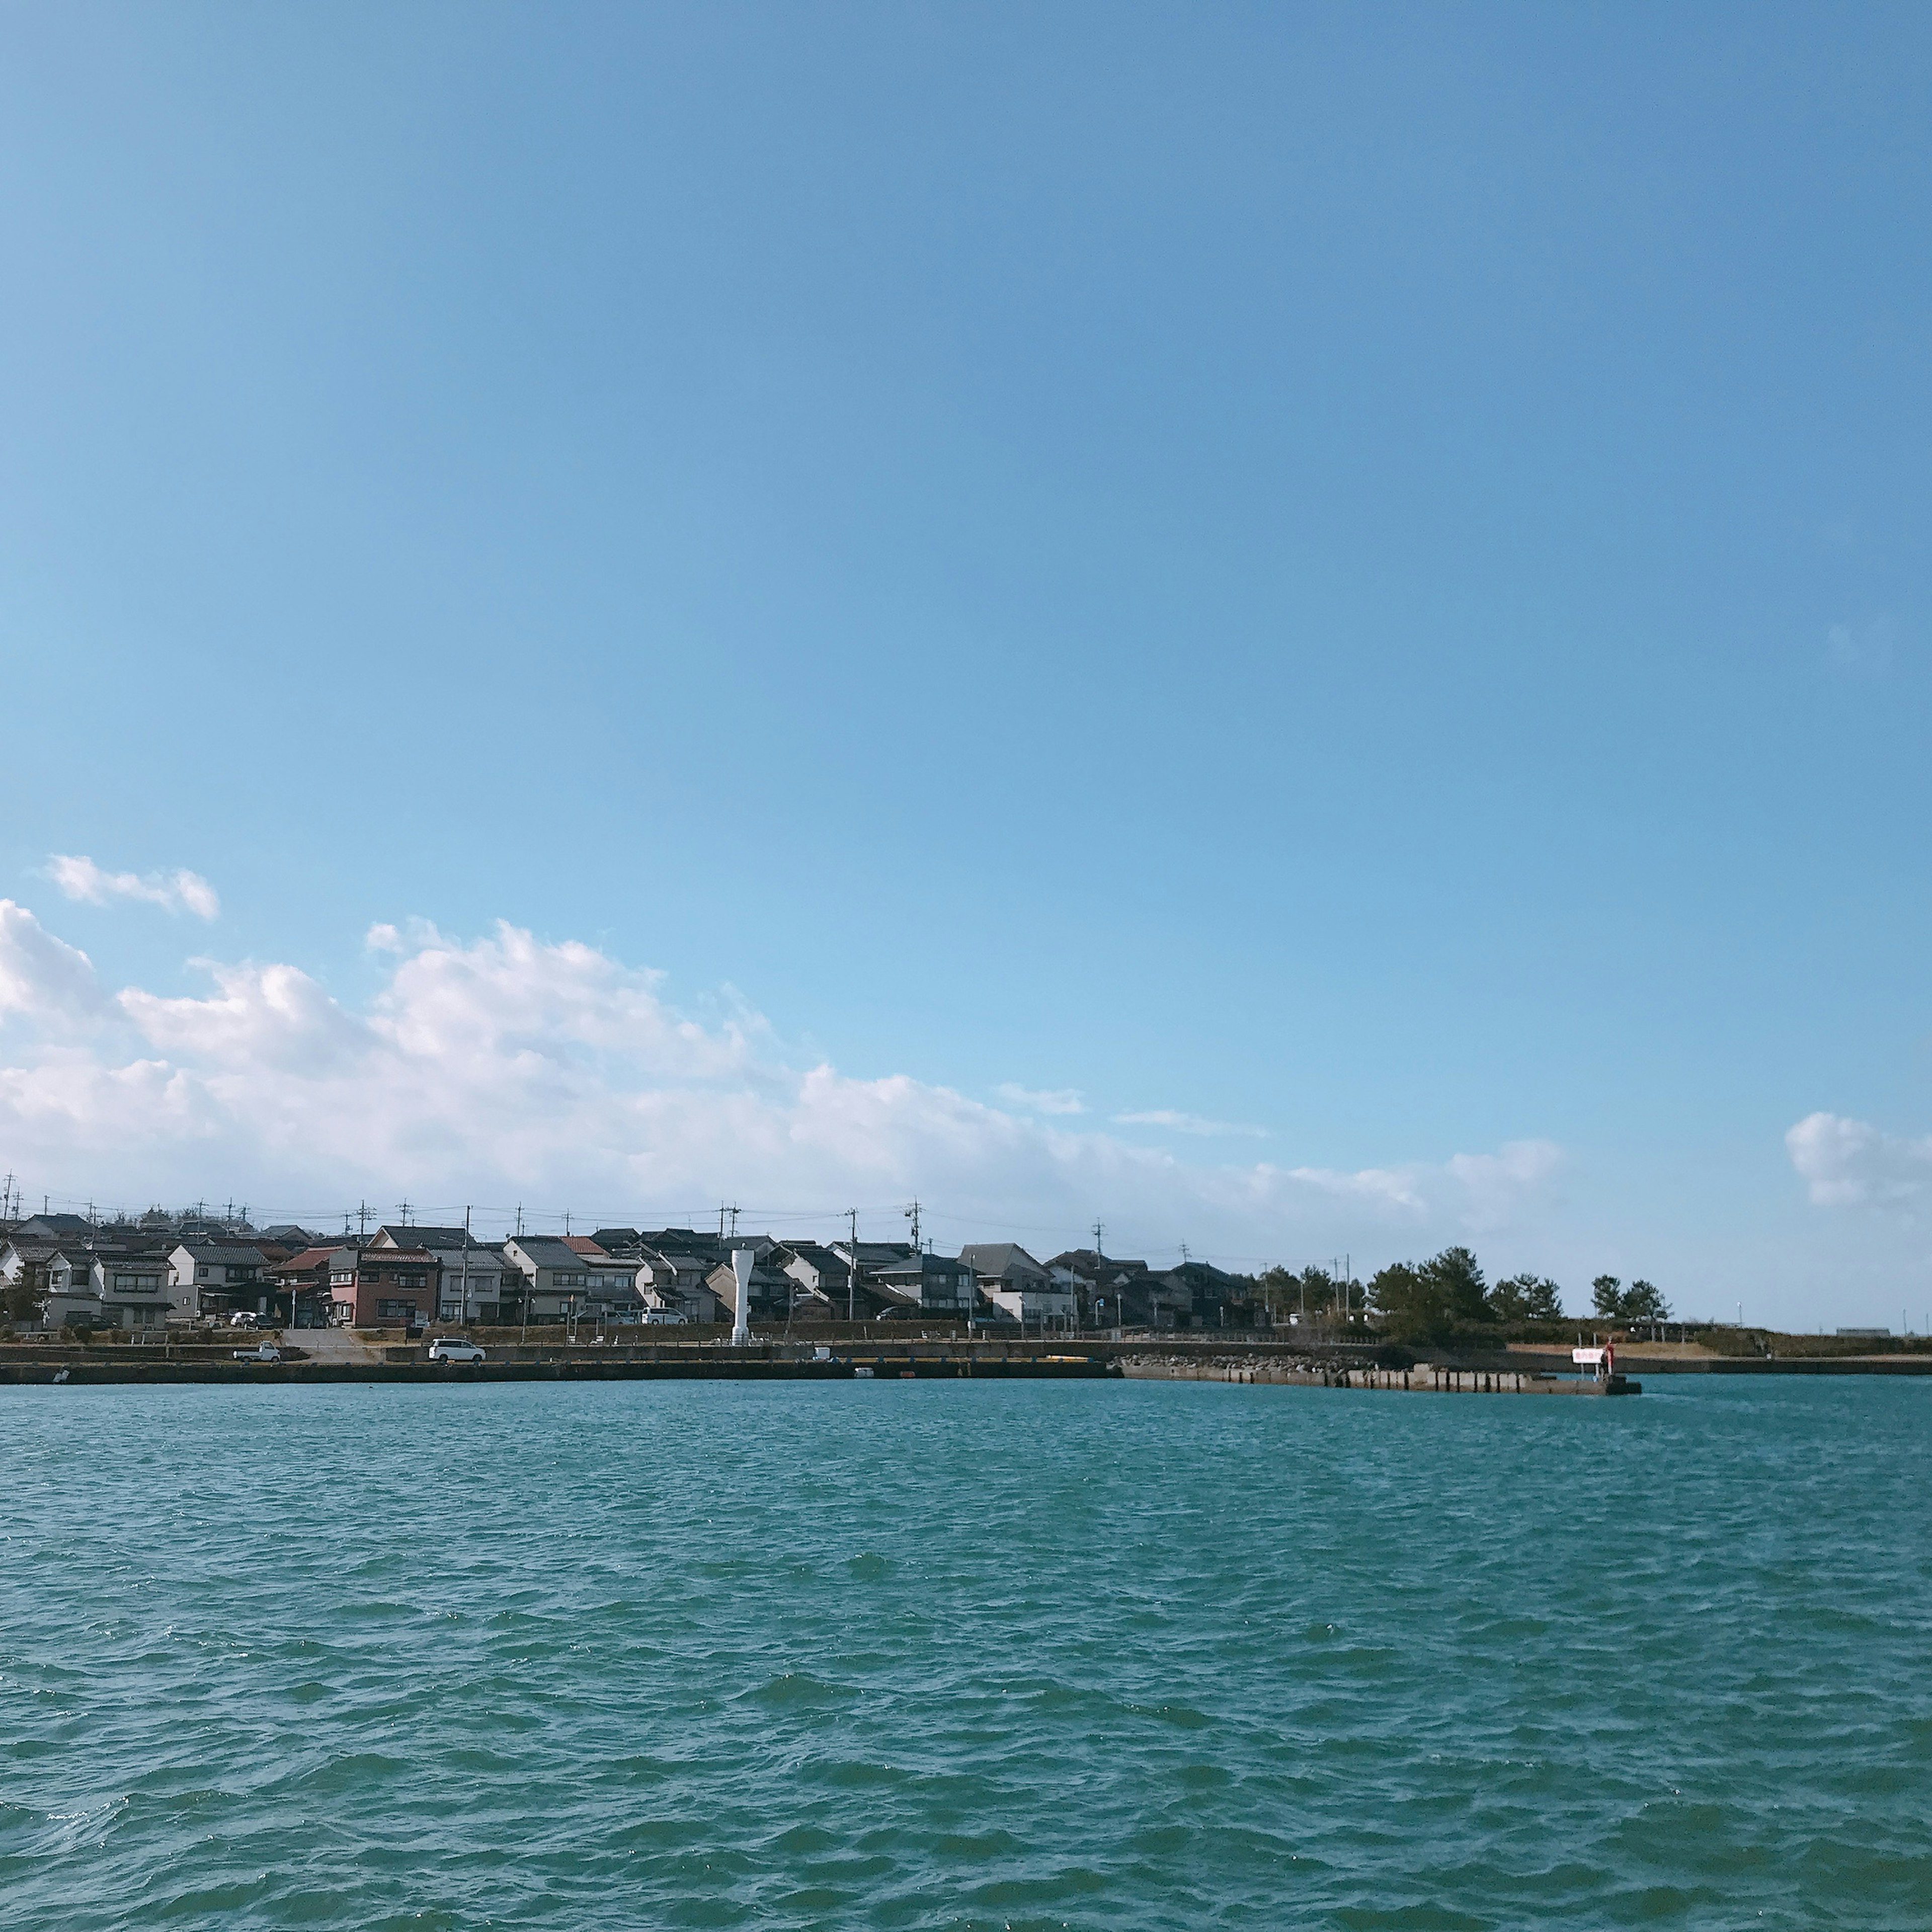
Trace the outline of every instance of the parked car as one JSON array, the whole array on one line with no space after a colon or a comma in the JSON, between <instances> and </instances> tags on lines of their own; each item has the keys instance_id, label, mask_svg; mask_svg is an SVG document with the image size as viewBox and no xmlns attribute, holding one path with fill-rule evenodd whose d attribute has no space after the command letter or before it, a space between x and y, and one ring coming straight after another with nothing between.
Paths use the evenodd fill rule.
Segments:
<instances>
[{"instance_id":1,"label":"parked car","mask_svg":"<svg viewBox=\"0 0 1932 1932\"><path fill-rule=\"evenodd\" d=\"M264 1340L251 1348L234 1351L234 1359L238 1362L268 1364L278 1362L281 1358L280 1351L273 1343Z\"/></svg>"},{"instance_id":2,"label":"parked car","mask_svg":"<svg viewBox=\"0 0 1932 1932\"><path fill-rule=\"evenodd\" d=\"M241 1310L234 1313L230 1317L229 1325L232 1328L254 1328L259 1325L259 1318L256 1313Z\"/></svg>"},{"instance_id":3,"label":"parked car","mask_svg":"<svg viewBox=\"0 0 1932 1932\"><path fill-rule=\"evenodd\" d=\"M458 1336L440 1336L430 1344L428 1355L432 1362L481 1363L487 1358L483 1348L466 1338Z\"/></svg>"}]
</instances>

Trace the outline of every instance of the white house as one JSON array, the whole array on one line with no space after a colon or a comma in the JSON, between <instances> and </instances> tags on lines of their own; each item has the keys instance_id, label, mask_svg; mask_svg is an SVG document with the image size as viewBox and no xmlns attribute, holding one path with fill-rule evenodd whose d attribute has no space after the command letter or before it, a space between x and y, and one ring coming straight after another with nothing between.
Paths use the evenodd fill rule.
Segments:
<instances>
[{"instance_id":1,"label":"white house","mask_svg":"<svg viewBox=\"0 0 1932 1932\"><path fill-rule=\"evenodd\" d=\"M960 1259L974 1268L980 1290L998 1309L1024 1327L1073 1321L1078 1308L1072 1277L1060 1281L1018 1244L970 1244L961 1250Z\"/></svg>"},{"instance_id":2,"label":"white house","mask_svg":"<svg viewBox=\"0 0 1932 1932\"><path fill-rule=\"evenodd\" d=\"M171 1296L178 1313L190 1316L236 1309L257 1312L266 1312L265 1278L268 1258L252 1243L196 1239L178 1243L169 1256Z\"/></svg>"}]
</instances>

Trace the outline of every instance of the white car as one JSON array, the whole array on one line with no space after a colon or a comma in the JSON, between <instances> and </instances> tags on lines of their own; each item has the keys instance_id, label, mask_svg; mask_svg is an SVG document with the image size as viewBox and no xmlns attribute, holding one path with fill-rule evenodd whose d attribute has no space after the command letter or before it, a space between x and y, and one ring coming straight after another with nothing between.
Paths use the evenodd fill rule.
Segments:
<instances>
[{"instance_id":1,"label":"white car","mask_svg":"<svg viewBox=\"0 0 1932 1932\"><path fill-rule=\"evenodd\" d=\"M258 1325L259 1318L255 1313L244 1311L235 1312L230 1316L229 1324L232 1328L254 1328Z\"/></svg>"},{"instance_id":2,"label":"white car","mask_svg":"<svg viewBox=\"0 0 1932 1932\"><path fill-rule=\"evenodd\" d=\"M264 1340L252 1348L234 1351L234 1359L238 1362L268 1364L278 1362L281 1359L280 1352L273 1343Z\"/></svg>"},{"instance_id":3,"label":"white car","mask_svg":"<svg viewBox=\"0 0 1932 1932\"><path fill-rule=\"evenodd\" d=\"M431 1362L480 1363L486 1360L485 1352L481 1346L464 1337L442 1336L430 1343L428 1357Z\"/></svg>"}]
</instances>

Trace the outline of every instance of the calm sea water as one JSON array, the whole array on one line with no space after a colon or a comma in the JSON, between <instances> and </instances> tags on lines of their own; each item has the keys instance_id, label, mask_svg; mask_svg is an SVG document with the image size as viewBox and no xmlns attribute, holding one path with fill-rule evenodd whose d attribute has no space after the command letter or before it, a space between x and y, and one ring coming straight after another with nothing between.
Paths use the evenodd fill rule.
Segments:
<instances>
[{"instance_id":1,"label":"calm sea water","mask_svg":"<svg viewBox=\"0 0 1932 1932\"><path fill-rule=\"evenodd\" d=\"M1932 1382L1667 1382L1632 1402L1442 1397L1197 1384L10 1390L0 1395L0 1920L12 1929L122 1927L1498 1927L1932 1926Z\"/></svg>"}]
</instances>

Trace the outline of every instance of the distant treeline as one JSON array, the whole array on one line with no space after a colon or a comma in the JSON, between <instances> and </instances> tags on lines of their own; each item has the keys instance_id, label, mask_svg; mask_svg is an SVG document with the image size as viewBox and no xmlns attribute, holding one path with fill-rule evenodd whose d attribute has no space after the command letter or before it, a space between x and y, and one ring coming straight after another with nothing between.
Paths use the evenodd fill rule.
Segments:
<instances>
[{"instance_id":1,"label":"distant treeline","mask_svg":"<svg viewBox=\"0 0 1932 1932\"><path fill-rule=\"evenodd\" d=\"M1474 1254L1465 1246L1451 1246L1426 1261L1390 1264L1364 1285L1344 1282L1321 1266L1296 1271L1277 1266L1258 1277L1262 1296L1277 1316L1302 1312L1330 1319L1359 1312L1394 1339L1439 1341L1460 1330L1504 1324L1565 1319L1562 1289L1550 1278L1522 1273L1490 1284ZM1618 1277L1604 1274L1592 1281L1592 1313L1600 1320L1628 1324L1660 1323L1672 1318L1665 1298L1653 1284L1639 1279L1625 1286Z\"/></svg>"}]
</instances>

